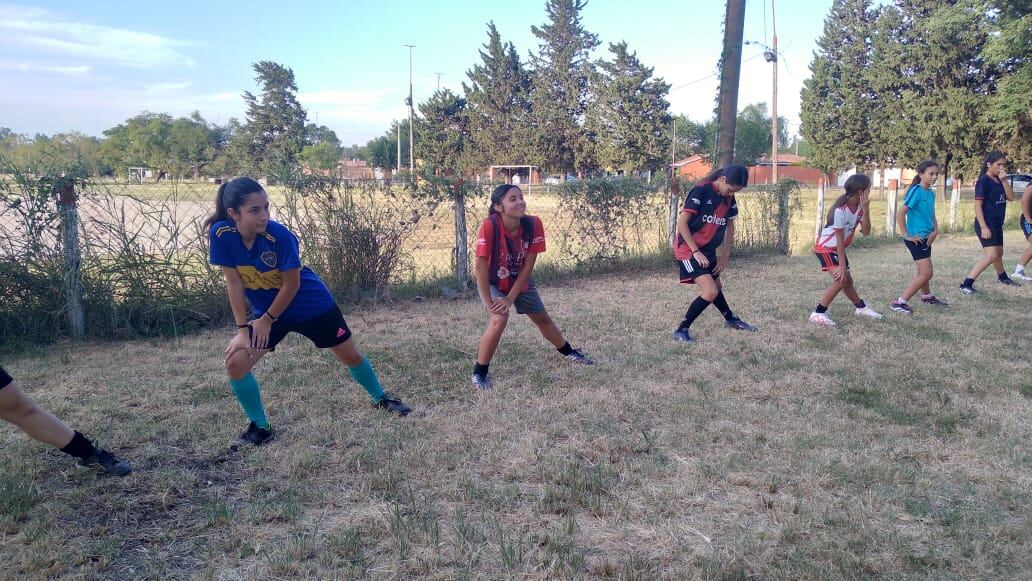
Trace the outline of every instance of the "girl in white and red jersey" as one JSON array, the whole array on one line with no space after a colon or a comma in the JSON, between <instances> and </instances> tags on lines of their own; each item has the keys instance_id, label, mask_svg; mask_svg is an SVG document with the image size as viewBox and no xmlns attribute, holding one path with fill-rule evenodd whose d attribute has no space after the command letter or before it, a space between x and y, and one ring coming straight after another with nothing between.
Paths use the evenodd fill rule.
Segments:
<instances>
[{"instance_id":1,"label":"girl in white and red jersey","mask_svg":"<svg viewBox=\"0 0 1032 581\"><path fill-rule=\"evenodd\" d=\"M858 224L861 233L866 236L871 232L870 197L871 179L862 174L855 174L847 179L844 192L834 203L828 213L825 225L815 243L814 251L821 266L821 270L830 274L832 278L832 284L825 289L819 302L809 318L809 322L822 326L835 326L834 322L827 313L828 308L839 292L844 292L855 307L854 314L880 320L883 316L870 308L859 296L855 288L846 253L846 249L854 239Z\"/></svg>"},{"instance_id":2,"label":"girl in white and red jersey","mask_svg":"<svg viewBox=\"0 0 1032 581\"><path fill-rule=\"evenodd\" d=\"M481 225L477 235L475 272L479 295L489 315L488 325L481 338L472 376L472 385L479 389L490 389L489 367L507 323L511 306L516 306L516 313L527 315L545 338L555 346L559 353L573 362L588 365L594 363L567 342L545 309L532 275L538 254L546 250L543 226L539 217L526 215L526 205L521 189L515 185L503 184L493 190L489 216Z\"/></svg>"},{"instance_id":3,"label":"girl in white and red jersey","mask_svg":"<svg viewBox=\"0 0 1032 581\"><path fill-rule=\"evenodd\" d=\"M756 331L756 329L733 314L724 296L719 276L728 266L734 233L733 221L739 212L734 195L748 184L748 169L740 165L731 165L713 172L698 182L687 194L682 211L678 216L674 250L681 283L698 285L700 294L691 304L678 328L673 333L674 341L694 343L689 328L698 316L712 303L725 319L725 327L745 331Z\"/></svg>"}]
</instances>

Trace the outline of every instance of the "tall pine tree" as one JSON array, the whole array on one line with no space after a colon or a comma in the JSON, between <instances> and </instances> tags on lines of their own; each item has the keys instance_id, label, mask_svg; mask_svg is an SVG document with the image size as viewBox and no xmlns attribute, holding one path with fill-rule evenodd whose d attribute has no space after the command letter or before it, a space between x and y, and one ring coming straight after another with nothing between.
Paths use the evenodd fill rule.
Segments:
<instances>
[{"instance_id":1,"label":"tall pine tree","mask_svg":"<svg viewBox=\"0 0 1032 581\"><path fill-rule=\"evenodd\" d=\"M871 122L874 115L872 91L866 75L869 65L873 20L871 0L835 0L824 24L824 29L810 67L812 75L804 84L801 108L802 134L816 148L811 164L826 171L838 171L854 166L862 168L871 164L875 159L870 130Z\"/></svg>"},{"instance_id":2,"label":"tall pine tree","mask_svg":"<svg viewBox=\"0 0 1032 581\"><path fill-rule=\"evenodd\" d=\"M660 78L653 78L653 68L644 66L633 52L629 52L627 42L610 43L611 61L598 61L595 73L591 77L591 90L593 97L587 109L585 130L594 142L596 158L600 166L629 173L642 170L654 171L664 166L670 151L670 122L669 103L666 98L671 86Z\"/></svg>"},{"instance_id":3,"label":"tall pine tree","mask_svg":"<svg viewBox=\"0 0 1032 581\"><path fill-rule=\"evenodd\" d=\"M261 88L261 93L257 96L248 91L244 92L243 97L247 105L246 120L233 145L234 154L240 167L249 172L279 175L287 171L297 162L298 156L305 144L306 133L305 129L307 114L296 98L297 89L293 70L271 61L262 61L252 65L256 74L255 79Z\"/></svg>"},{"instance_id":4,"label":"tall pine tree","mask_svg":"<svg viewBox=\"0 0 1032 581\"><path fill-rule=\"evenodd\" d=\"M990 116L996 147L1004 151L1019 167L1032 168L1032 11L1027 0L989 0L999 33L990 37L985 49L985 55L988 61L1000 69L1004 75L999 79L998 90L993 99Z\"/></svg>"},{"instance_id":5,"label":"tall pine tree","mask_svg":"<svg viewBox=\"0 0 1032 581\"><path fill-rule=\"evenodd\" d=\"M582 126L587 100L592 63L589 59L590 53L599 43L597 37L582 26L580 12L587 5L587 0L547 0L546 7L548 22L540 27L532 26L531 31L541 42L538 54L532 54L533 74L532 106L536 161L548 169L565 173L595 166L590 156L591 148L585 143Z\"/></svg>"},{"instance_id":6,"label":"tall pine tree","mask_svg":"<svg viewBox=\"0 0 1032 581\"><path fill-rule=\"evenodd\" d=\"M513 43L503 43L493 22L488 22L488 40L480 52L482 62L466 72L471 84L462 83L468 102L469 129L473 143L471 160L480 168L495 164L526 164L530 154L530 74L523 68Z\"/></svg>"}]
</instances>

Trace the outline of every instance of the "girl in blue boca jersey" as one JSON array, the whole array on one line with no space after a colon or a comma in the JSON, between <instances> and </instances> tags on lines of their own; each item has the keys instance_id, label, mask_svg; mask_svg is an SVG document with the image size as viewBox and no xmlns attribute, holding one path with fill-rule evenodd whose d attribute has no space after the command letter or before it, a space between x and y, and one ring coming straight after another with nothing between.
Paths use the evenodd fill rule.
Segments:
<instances>
[{"instance_id":1,"label":"girl in blue boca jersey","mask_svg":"<svg viewBox=\"0 0 1032 581\"><path fill-rule=\"evenodd\" d=\"M384 392L368 359L356 349L351 332L332 296L320 278L300 261L298 239L286 227L270 219L268 196L260 184L251 178L239 177L219 187L215 202L216 211L204 224L209 230L211 264L221 266L226 280L228 296L238 331L225 350L225 364L230 384L250 422L241 439L258 446L274 437L261 400L259 385L251 373L252 367L290 332L297 332L308 338L319 348L329 348L370 395L374 406L405 417L411 410L396 395ZM253 310L253 318L248 319L248 302Z\"/></svg>"}]
</instances>

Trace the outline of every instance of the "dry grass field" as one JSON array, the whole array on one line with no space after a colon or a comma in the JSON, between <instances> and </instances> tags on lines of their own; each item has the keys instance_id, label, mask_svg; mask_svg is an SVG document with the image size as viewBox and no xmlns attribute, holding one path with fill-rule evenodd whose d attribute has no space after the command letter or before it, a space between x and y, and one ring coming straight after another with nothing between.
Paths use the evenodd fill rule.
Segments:
<instances>
[{"instance_id":1,"label":"dry grass field","mask_svg":"<svg viewBox=\"0 0 1032 581\"><path fill-rule=\"evenodd\" d=\"M469 386L469 372L485 316L475 300L405 302L347 314L360 348L368 354L387 385L417 410L403 420L372 411L362 391L330 356L293 337L255 369L279 439L264 448L230 448L246 422L225 382L220 358L228 329L168 340L57 345L2 362L40 403L133 461L137 470L125 479L103 478L0 424L0 579L77 577L121 579L362 578L494 579L501 578L988 578L1015 579L1032 577L1032 380L1029 363L1032 287L1004 288L985 275L976 285L986 292L969 298L953 290L980 250L971 236L946 236L935 248L935 290L952 305L943 311L917 305L908 319L886 307L915 269L901 244L863 241L849 254L862 296L887 315L883 321L858 320L842 298L831 309L839 328L814 328L805 320L826 280L811 256L750 255L733 262L725 280L728 299L741 316L761 329L756 335L724 330L715 312L704 313L695 328L699 343L687 347L668 338L692 295L676 283L673 268L575 279L542 286L544 302L572 343L598 359L596 367L573 367L555 353L524 318L514 316L492 368L495 390L478 394ZM1024 244L1008 230L1007 267Z\"/></svg>"}]
</instances>

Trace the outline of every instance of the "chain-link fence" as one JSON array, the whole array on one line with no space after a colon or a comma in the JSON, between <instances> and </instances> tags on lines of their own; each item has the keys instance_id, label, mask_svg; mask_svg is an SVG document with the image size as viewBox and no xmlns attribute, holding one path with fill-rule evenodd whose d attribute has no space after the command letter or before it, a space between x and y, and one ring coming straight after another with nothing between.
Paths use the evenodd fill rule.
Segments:
<instances>
[{"instance_id":1,"label":"chain-link fence","mask_svg":"<svg viewBox=\"0 0 1032 581\"><path fill-rule=\"evenodd\" d=\"M222 274L207 263L207 235L201 224L213 210L218 184L207 182L132 183L9 175L0 179L0 282L4 289L4 303L0 310L0 340L5 347L19 342L44 343L61 336L114 337L180 333L191 328L221 323L230 316ZM449 287L454 293L472 287L471 266L476 233L488 212L490 186L446 178L423 180L418 187L380 181L349 181L326 177L303 176L268 186L273 218L287 225L301 239L302 259L318 273L340 300L349 301L438 292ZM542 218L549 250L537 262L552 271L584 270L669 256L670 227L683 196L633 178L587 180L558 186L524 186L529 212ZM737 195L740 211L735 233L736 248L808 252L823 214L841 191L829 189L822 206L820 189L785 181L776 186L751 187ZM872 194L873 236L895 235L889 226L892 195ZM940 224L944 231L953 222L962 230L974 219L970 203L960 202L952 221L950 203L937 204Z\"/></svg>"}]
</instances>

